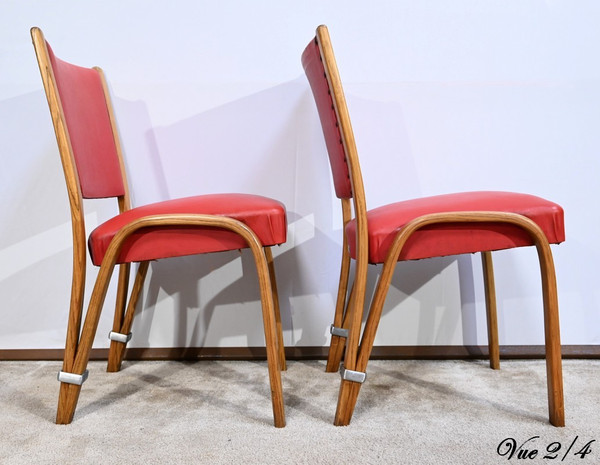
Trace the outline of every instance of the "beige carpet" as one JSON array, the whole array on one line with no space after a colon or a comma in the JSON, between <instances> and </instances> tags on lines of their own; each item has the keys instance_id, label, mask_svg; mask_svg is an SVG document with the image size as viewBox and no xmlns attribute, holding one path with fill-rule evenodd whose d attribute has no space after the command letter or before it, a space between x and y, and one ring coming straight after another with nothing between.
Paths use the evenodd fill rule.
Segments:
<instances>
[{"instance_id":1,"label":"beige carpet","mask_svg":"<svg viewBox=\"0 0 600 465\"><path fill-rule=\"evenodd\" d=\"M54 378L61 364L54 362L0 362L0 464L394 464L462 464L539 463L600 464L600 361L566 360L564 366L567 428L554 428L547 423L545 368L544 361L505 361L500 372L489 370L485 362L427 361L372 361L351 426L335 427L332 423L340 376L324 373L324 361L290 362L288 371L283 374L287 427L280 429L273 428L265 363L253 362L126 362L121 373L106 373L104 362L90 363L90 377L84 385L73 424L64 427L53 424L58 385ZM533 460L498 455L500 442L513 437L519 445L533 437L523 449L540 451ZM554 460L543 459L547 447L554 448L561 445ZM593 440L586 456L576 455L588 442ZM507 452L506 442L499 451Z\"/></svg>"}]
</instances>

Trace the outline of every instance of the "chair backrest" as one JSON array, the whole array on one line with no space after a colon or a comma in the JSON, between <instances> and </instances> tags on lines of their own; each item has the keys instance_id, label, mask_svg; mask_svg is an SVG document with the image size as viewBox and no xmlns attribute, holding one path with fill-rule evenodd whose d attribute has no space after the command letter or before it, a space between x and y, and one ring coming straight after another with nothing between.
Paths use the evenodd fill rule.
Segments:
<instances>
[{"instance_id":1,"label":"chair backrest","mask_svg":"<svg viewBox=\"0 0 600 465\"><path fill-rule=\"evenodd\" d=\"M39 28L32 28L31 33L54 125L70 197L97 198L117 197L121 200L128 197L127 184L115 122L105 80L101 69L79 67L61 60L55 56Z\"/></svg>"},{"instance_id":2,"label":"chair backrest","mask_svg":"<svg viewBox=\"0 0 600 465\"><path fill-rule=\"evenodd\" d=\"M368 233L365 194L355 141L346 103L327 27L322 25L317 28L315 37L308 45L302 55L302 62L314 96L325 138L337 196L341 199L344 230L344 239L341 276L350 260L345 226L352 220L352 206L356 223L356 255L355 278L350 297L346 297L346 285L342 285L343 277L340 278L340 284L337 305L341 304L345 307L352 302L353 309L346 309L352 315L362 315L365 302L368 261ZM346 346L344 362L349 369L354 369L357 355L358 339L360 332L360 320L350 322L350 331ZM358 331L351 330L356 324Z\"/></svg>"},{"instance_id":3,"label":"chair backrest","mask_svg":"<svg viewBox=\"0 0 600 465\"><path fill-rule=\"evenodd\" d=\"M328 153L334 181L337 198L353 198L353 182L351 168L355 168L360 177L360 171L355 160L348 159L356 156L355 142L344 95L327 28L323 25L318 27L315 39L309 43L302 55L302 64L311 87L320 118ZM350 165L353 161L355 166Z\"/></svg>"},{"instance_id":4,"label":"chair backrest","mask_svg":"<svg viewBox=\"0 0 600 465\"><path fill-rule=\"evenodd\" d=\"M366 203L363 183L354 136L343 90L327 27L322 25L317 28L315 37L305 49L302 55L302 63L313 93L324 134L335 186L336 196L342 200L344 224L351 220L351 214L347 199L353 199L354 213L357 223L357 241L363 245L358 250L366 250L361 254L366 254L368 244L366 217ZM366 261L366 255L362 260Z\"/></svg>"}]
</instances>

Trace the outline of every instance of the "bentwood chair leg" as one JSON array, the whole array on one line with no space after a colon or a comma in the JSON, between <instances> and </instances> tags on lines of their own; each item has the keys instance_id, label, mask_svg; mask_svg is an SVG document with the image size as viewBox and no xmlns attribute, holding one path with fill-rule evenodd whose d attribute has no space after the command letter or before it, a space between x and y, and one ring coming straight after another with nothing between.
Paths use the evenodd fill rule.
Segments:
<instances>
[{"instance_id":1,"label":"bentwood chair leg","mask_svg":"<svg viewBox=\"0 0 600 465\"><path fill-rule=\"evenodd\" d=\"M558 427L565 426L564 399L563 389L562 366L559 321L557 287L553 260L549 245L545 242L537 245L541 268L544 309L545 340L549 419L551 424Z\"/></svg>"},{"instance_id":2,"label":"bentwood chair leg","mask_svg":"<svg viewBox=\"0 0 600 465\"><path fill-rule=\"evenodd\" d=\"M86 271L86 244L85 229L81 222L78 229L74 229L73 256L71 292L64 356L62 370L68 372L70 372L74 362L79 339L83 310L83 303L85 291Z\"/></svg>"},{"instance_id":3,"label":"bentwood chair leg","mask_svg":"<svg viewBox=\"0 0 600 465\"><path fill-rule=\"evenodd\" d=\"M62 367L62 372L72 372L78 347L79 338L83 309L83 303L85 288L86 266L85 231L83 227L78 231L78 235L74 241L73 258L73 269L69 317L68 321L64 357ZM75 387L81 387L73 385L70 387L61 383L59 398L59 404L56 419L56 424L61 424L70 423L73 415L74 406L69 414L66 415L61 412L68 411L68 404L76 405L79 393ZM66 406L61 408L61 403Z\"/></svg>"},{"instance_id":4,"label":"bentwood chair leg","mask_svg":"<svg viewBox=\"0 0 600 465\"><path fill-rule=\"evenodd\" d=\"M333 327L345 330L348 330L348 317L349 313L347 310L353 304L354 284L353 285L346 303L346 296L348 280L348 270L345 274L342 268L342 274L340 278L340 283ZM332 334L328 355L326 368L326 372L337 372L339 368L345 349L347 337L345 337Z\"/></svg>"},{"instance_id":5,"label":"bentwood chair leg","mask_svg":"<svg viewBox=\"0 0 600 465\"><path fill-rule=\"evenodd\" d=\"M81 389L81 385L62 383L60 385L59 398L56 419L56 424L71 424Z\"/></svg>"},{"instance_id":6,"label":"bentwood chair leg","mask_svg":"<svg viewBox=\"0 0 600 465\"><path fill-rule=\"evenodd\" d=\"M335 426L345 426L349 425L355 408L359 392L362 384L352 381L342 380L340 386L338 397L338 401L334 423Z\"/></svg>"},{"instance_id":7,"label":"bentwood chair leg","mask_svg":"<svg viewBox=\"0 0 600 465\"><path fill-rule=\"evenodd\" d=\"M334 319L332 327L337 329L348 330L347 319L354 289L355 278L350 293L348 297L348 289L351 259L349 249L347 236L344 233L343 238L340 274ZM341 360L345 351L347 337L336 334L332 332L326 368L326 372L338 372ZM344 229L352 217L352 206L349 199L342 199L341 205Z\"/></svg>"},{"instance_id":8,"label":"bentwood chair leg","mask_svg":"<svg viewBox=\"0 0 600 465\"><path fill-rule=\"evenodd\" d=\"M285 417L280 369L280 359L278 349L278 338L277 334L275 313L273 299L273 287L270 279L267 255L264 251L266 249L259 246L257 238L255 242L248 242L253 255L258 275L261 298L264 330L265 335L268 369L271 391L271 396L274 420L275 427L285 427Z\"/></svg>"},{"instance_id":9,"label":"bentwood chair leg","mask_svg":"<svg viewBox=\"0 0 600 465\"><path fill-rule=\"evenodd\" d=\"M126 336L130 333L136 308L143 286L149 265L148 261L140 262L135 280L129 300L126 311L122 319L120 326L113 326L113 331ZM120 370L126 347L126 342L111 340L109 352L107 372L116 372Z\"/></svg>"},{"instance_id":10,"label":"bentwood chair leg","mask_svg":"<svg viewBox=\"0 0 600 465\"><path fill-rule=\"evenodd\" d=\"M349 424L352 417L358 396L363 380L359 382L347 379L345 375L353 372L357 375L366 375L366 361L361 359L365 338L365 330L361 339L361 322L363 313L367 271L365 266L361 271L357 265L356 278L353 284L343 324L349 329L346 341L344 368L341 372L342 378L339 391L334 426L345 426ZM370 311L367 323L371 317Z\"/></svg>"},{"instance_id":11,"label":"bentwood chair leg","mask_svg":"<svg viewBox=\"0 0 600 465\"><path fill-rule=\"evenodd\" d=\"M486 251L481 254L484 281L486 308L488 336L488 340L490 367L496 370L500 368L499 341L498 334L497 311L492 256L491 252Z\"/></svg>"},{"instance_id":12,"label":"bentwood chair leg","mask_svg":"<svg viewBox=\"0 0 600 465\"><path fill-rule=\"evenodd\" d=\"M558 322L558 316L557 307L547 309L546 313L550 314L546 318L546 360L548 391L549 420L552 425L559 427L565 426L564 400L562 372L562 365Z\"/></svg>"},{"instance_id":13,"label":"bentwood chair leg","mask_svg":"<svg viewBox=\"0 0 600 465\"><path fill-rule=\"evenodd\" d=\"M278 293L276 279L274 264L271 248L266 246L264 249L269 271L269 275L272 289L273 301L276 325L277 338L278 342L278 353L279 367L281 371L287 370L287 366L286 361L282 327L281 316Z\"/></svg>"},{"instance_id":14,"label":"bentwood chair leg","mask_svg":"<svg viewBox=\"0 0 600 465\"><path fill-rule=\"evenodd\" d=\"M119 273L115 309L112 332L120 332L124 316L127 301L127 297L130 273L130 263L126 263L119 266ZM110 346L108 360L108 366L107 371L112 372L120 370L120 364L115 359L115 354L118 350L116 341L111 341Z\"/></svg>"},{"instance_id":15,"label":"bentwood chair leg","mask_svg":"<svg viewBox=\"0 0 600 465\"><path fill-rule=\"evenodd\" d=\"M114 268L114 262L106 256L100 268L96 282L91 296L84 324L82 329L73 363L69 369L69 374L78 375L82 375L85 373L102 308L105 299L109 281ZM78 400L81 388L81 384L73 384L62 380L59 395L56 423L63 424L67 424L72 421Z\"/></svg>"},{"instance_id":16,"label":"bentwood chair leg","mask_svg":"<svg viewBox=\"0 0 600 465\"><path fill-rule=\"evenodd\" d=\"M340 365L344 352L345 348L346 338L339 336L331 335L331 343L329 349L327 363L326 368L326 372L332 373L333 372L338 372Z\"/></svg>"},{"instance_id":17,"label":"bentwood chair leg","mask_svg":"<svg viewBox=\"0 0 600 465\"><path fill-rule=\"evenodd\" d=\"M371 354L378 325L380 321L384 303L388 292L396 262L396 257L393 257L385 262L372 300L363 332L358 352L355 371L362 373L366 373L367 365ZM360 390L362 383L352 381L342 380L339 394L335 420L334 424L340 426L344 426L350 423Z\"/></svg>"}]
</instances>

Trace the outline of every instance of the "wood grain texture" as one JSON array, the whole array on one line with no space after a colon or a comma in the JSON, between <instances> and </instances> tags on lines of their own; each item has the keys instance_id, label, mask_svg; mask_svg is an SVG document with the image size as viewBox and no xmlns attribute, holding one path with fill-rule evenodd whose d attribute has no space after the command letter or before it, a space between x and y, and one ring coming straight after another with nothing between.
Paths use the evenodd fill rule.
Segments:
<instances>
[{"instance_id":1,"label":"wood grain texture","mask_svg":"<svg viewBox=\"0 0 600 465\"><path fill-rule=\"evenodd\" d=\"M136 232L150 228L178 226L209 227L231 231L242 237L252 252L257 271L260 290L274 421L275 427L285 426L285 417L280 373L279 368L285 369L285 357L273 261L270 250L263 247L258 238L248 226L236 220L222 216L193 214L154 215L140 218L121 228L112 240L101 263L82 326L86 255L86 241L83 208L83 200L69 133L46 42L40 29L35 27L30 30L51 114L68 191L73 229L73 276L69 318L63 365L63 371L81 375L85 370L89 360L93 342L110 280L119 254L126 239ZM136 306L148 268L148 262L142 262L139 267L129 301L126 306L128 290L130 264L120 265L113 331L126 334L130 331ZM96 67L102 87L118 158L125 193L117 197L118 209L121 214L130 209L131 205L125 167L114 113L105 77L101 69ZM71 423L82 386L61 383L56 419L57 423ZM108 371L119 371L126 344L112 341L109 356Z\"/></svg>"},{"instance_id":2,"label":"wood grain texture","mask_svg":"<svg viewBox=\"0 0 600 465\"><path fill-rule=\"evenodd\" d=\"M344 317L348 314L347 309L352 301L348 295L348 288L351 260L349 251L347 238L344 233L343 237L342 254L340 274L333 325L334 327L347 329L347 321ZM332 335L329 350L326 368L326 372L338 372L340 363L345 348L346 338L338 336ZM343 231L352 218L352 207L349 199L341 199L342 209ZM344 321L346 321L346 325L344 327Z\"/></svg>"},{"instance_id":3,"label":"wood grain texture","mask_svg":"<svg viewBox=\"0 0 600 465\"><path fill-rule=\"evenodd\" d=\"M490 364L491 369L500 369L500 364L499 343L498 334L497 311L496 302L495 283L493 269L492 252L485 251L481 253L484 284L486 307L486 312L488 335L488 341Z\"/></svg>"},{"instance_id":4,"label":"wood grain texture","mask_svg":"<svg viewBox=\"0 0 600 465\"><path fill-rule=\"evenodd\" d=\"M366 213L366 201L356 146L344 95L327 27L322 25L317 28L315 39L318 45L345 152L351 180L353 205L356 224L356 262L354 282L352 286L352 297L346 305L345 300L348 283L345 276L347 241L345 236L340 282L334 322L337 327L340 322L350 330L345 349L344 366L348 369L365 373L373 348L374 340L393 273L403 247L414 232L428 226L446 223L474 224L479 223L509 224L524 230L532 239L537 249L540 263L543 293L549 415L550 421L555 426L564 426L564 408L558 311L558 303L554 267L549 244L543 232L535 222L519 214L493 211L470 211L428 214L414 219L399 230L385 260L368 313L365 326L361 335L361 326L366 290L368 246L368 229ZM487 313L490 362L492 368L499 368L499 350L494 281L491 252L484 250L482 254ZM361 384L342 380L338 400L334 423L338 425L346 425L350 423ZM331 371L338 366L341 356L339 338L332 337L327 370Z\"/></svg>"}]
</instances>

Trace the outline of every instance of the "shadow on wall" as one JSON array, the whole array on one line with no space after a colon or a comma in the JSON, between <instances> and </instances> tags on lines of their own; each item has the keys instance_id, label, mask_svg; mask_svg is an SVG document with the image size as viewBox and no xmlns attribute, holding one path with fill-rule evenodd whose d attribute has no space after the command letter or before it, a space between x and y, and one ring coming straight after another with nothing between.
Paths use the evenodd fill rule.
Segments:
<instances>
[{"instance_id":1,"label":"shadow on wall","mask_svg":"<svg viewBox=\"0 0 600 465\"><path fill-rule=\"evenodd\" d=\"M72 252L71 221L66 187L45 94L40 90L0 102L2 168L0 172L0 264L0 348L46 348L63 346L70 294ZM106 202L86 203L85 213L92 227L99 217L106 216ZM88 273L88 284L94 284L89 278L93 273Z\"/></svg>"},{"instance_id":2,"label":"shadow on wall","mask_svg":"<svg viewBox=\"0 0 600 465\"><path fill-rule=\"evenodd\" d=\"M289 233L287 244L274 248L275 261L284 327L294 343L308 339L307 345L326 344L325 323L330 317L320 309L307 308L302 299L321 294L330 294L337 283L339 246L314 225L320 223L331 224L331 190L326 158L318 158L318 170L311 162L315 151L306 149L306 106L310 104L304 80L298 79L221 106L167 127L151 128L149 123L142 137L125 135L150 122L144 105L119 101L116 106L135 199L156 200L217 192L245 192L273 197L283 202L288 210ZM136 323L133 345L141 346L169 344L178 345L221 345L220 334L234 345L262 345L263 341L259 296L255 275L253 261L248 251L241 253L232 252L160 261L152 264L143 314ZM165 324L161 334L156 333L156 323L161 317L163 302L170 307L175 306L172 316L176 323ZM143 171L152 179L158 179L163 187L153 191L144 187ZM318 270L305 267L306 254L324 259ZM329 295L324 299L328 309L333 298ZM322 203L314 200L314 192L324 199ZM305 326L317 324L317 331ZM128 127L128 120L134 120L133 127ZM320 318L311 318L315 311Z\"/></svg>"},{"instance_id":3,"label":"shadow on wall","mask_svg":"<svg viewBox=\"0 0 600 465\"><path fill-rule=\"evenodd\" d=\"M398 263L390 287L383 310L383 318L395 308L396 314L391 320L393 328L380 328L379 334L387 333L384 337L379 337L377 342L383 340L409 341L423 345L446 344L452 343L475 344L476 335L475 295L473 269L470 256L453 256ZM365 99L347 94L348 105L353 125L365 186L368 208L374 208L385 204L424 196L418 166L418 154L414 153L407 130L402 105L398 103ZM382 267L370 266L367 287L367 302L372 297ZM462 333L462 342L456 340L456 333Z\"/></svg>"},{"instance_id":4,"label":"shadow on wall","mask_svg":"<svg viewBox=\"0 0 600 465\"><path fill-rule=\"evenodd\" d=\"M341 215L338 202L334 197L323 137L313 101L304 78L300 78L215 108L167 127L150 128L139 138L140 121L150 120L143 105L119 103L117 107L125 109L126 121L136 121L126 132L138 132L137 136L122 135L129 165L146 166L142 171L161 186L151 194L152 200L215 192L245 192L269 196L281 200L288 208L290 233L287 244L274 250L286 345L326 345L334 308L341 251ZM144 304L145 311L137 323L133 344L137 346L156 345L155 337L178 346L209 346L231 344L261 345L263 341L257 281L247 275L255 273L251 255L229 252L199 257L187 257L153 263ZM418 178L399 105L349 97L349 106L358 114L356 130L367 185L389 185L389 189L375 189L373 197L379 203L419 195ZM407 296L426 285L457 259L448 258L415 263L395 275L392 285ZM428 302L424 302L421 308L418 340L427 344L446 335L436 333ZM470 305L474 295L470 260L458 260L462 295ZM157 335L152 327L163 301L176 307L172 314L175 321L165 327L165 333ZM139 198L137 186L146 186L136 166L132 176L134 197ZM453 327L460 324L460 312L444 315L443 324ZM404 297L393 294L387 300L386 311L402 304ZM463 333L474 333L474 323L465 322L463 317ZM369 283L373 287L378 272L371 270Z\"/></svg>"},{"instance_id":5,"label":"shadow on wall","mask_svg":"<svg viewBox=\"0 0 600 465\"><path fill-rule=\"evenodd\" d=\"M322 133L310 91L303 77L240 99L166 127L152 128L146 104L114 99L135 205L186 195L231 191L261 194L282 200L288 208L290 231L288 243L274 250L286 344L314 346L326 345L334 309L341 252L341 211L334 195ZM20 333L52 331L52 335L26 344L52 348L62 344L68 307L71 240L67 196L54 137L43 91L0 102L0 120L4 122L2 183L0 245L2 276L0 290L4 309L19 308L19 318L5 319L1 336L12 337ZM133 346L236 345L263 345L259 296L250 255L246 251L173 259L153 263L134 333ZM347 97L352 114L369 197L376 204L419 195L418 177L399 105ZM385 312L400 305L449 266L453 259L422 261L398 272L391 285L400 291L389 295ZM470 262L458 260L464 307L471 304L473 280ZM86 202L86 212L94 222L103 221L117 211L114 202ZM423 302L418 328L420 341L430 342L435 323L427 311L436 298ZM96 347L107 346L105 335L111 326L113 297L109 294L99 329ZM463 330L474 327L471 314L463 313ZM95 276L94 267L88 269L88 295ZM459 324L456 313L449 315L451 325ZM370 285L378 273L370 269ZM171 319L161 326L161 318Z\"/></svg>"}]
</instances>

